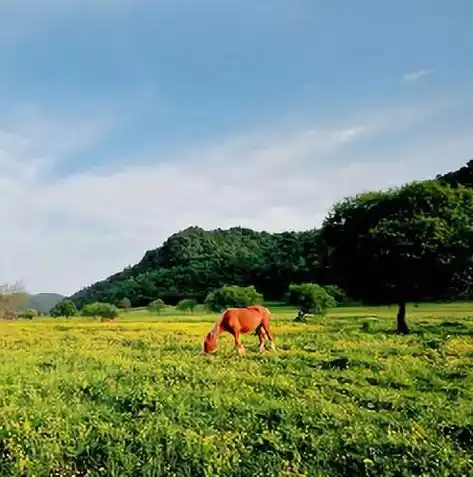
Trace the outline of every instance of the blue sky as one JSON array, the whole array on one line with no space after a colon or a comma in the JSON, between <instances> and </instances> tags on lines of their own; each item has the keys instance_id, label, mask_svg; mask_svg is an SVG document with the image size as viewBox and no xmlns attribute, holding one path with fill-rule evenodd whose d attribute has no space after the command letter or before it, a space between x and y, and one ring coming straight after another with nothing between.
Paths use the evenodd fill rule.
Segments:
<instances>
[{"instance_id":1,"label":"blue sky","mask_svg":"<svg viewBox=\"0 0 473 477\"><path fill-rule=\"evenodd\" d=\"M68 294L139 260L146 249L157 247L171 233L192 224L209 228L239 224L266 230L301 229L318 225L333 202L349 194L431 176L463 165L473 154L473 34L471 27L473 4L470 0L360 1L272 0L4 0L0 5L0 206L6 226L0 238L0 282L22 280L31 292L54 291Z\"/></svg>"}]
</instances>

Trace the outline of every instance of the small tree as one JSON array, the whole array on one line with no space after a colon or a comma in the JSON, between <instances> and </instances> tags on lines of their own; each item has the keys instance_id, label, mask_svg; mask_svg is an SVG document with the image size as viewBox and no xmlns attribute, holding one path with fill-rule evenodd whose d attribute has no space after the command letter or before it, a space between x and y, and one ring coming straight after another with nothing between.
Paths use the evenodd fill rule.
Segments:
<instances>
[{"instance_id":1,"label":"small tree","mask_svg":"<svg viewBox=\"0 0 473 477\"><path fill-rule=\"evenodd\" d=\"M64 299L59 302L50 310L49 314L54 317L64 317L68 318L77 315L78 311L75 304L72 300L68 299Z\"/></svg>"},{"instance_id":2,"label":"small tree","mask_svg":"<svg viewBox=\"0 0 473 477\"><path fill-rule=\"evenodd\" d=\"M197 300L193 299L183 299L177 304L176 308L180 311L193 313L198 304Z\"/></svg>"},{"instance_id":3,"label":"small tree","mask_svg":"<svg viewBox=\"0 0 473 477\"><path fill-rule=\"evenodd\" d=\"M118 317L119 313L119 309L115 306L109 303L96 302L87 305L83 308L81 312L82 316L95 317L114 319Z\"/></svg>"},{"instance_id":4,"label":"small tree","mask_svg":"<svg viewBox=\"0 0 473 477\"><path fill-rule=\"evenodd\" d=\"M15 318L20 310L25 307L28 297L23 285L20 281L12 285L6 284L0 285L0 319L11 319Z\"/></svg>"},{"instance_id":5,"label":"small tree","mask_svg":"<svg viewBox=\"0 0 473 477\"><path fill-rule=\"evenodd\" d=\"M31 308L29 308L21 312L21 317L24 319L32 320L34 318L38 316L39 316L39 314L38 310Z\"/></svg>"},{"instance_id":6,"label":"small tree","mask_svg":"<svg viewBox=\"0 0 473 477\"><path fill-rule=\"evenodd\" d=\"M254 286L241 287L234 285L232 286L224 286L209 293L205 300L204 304L210 311L219 312L229 307L242 308L252 305L261 304L264 298L262 294L258 293Z\"/></svg>"},{"instance_id":7,"label":"small tree","mask_svg":"<svg viewBox=\"0 0 473 477\"><path fill-rule=\"evenodd\" d=\"M289 290L286 296L286 300L288 304L295 306L299 309L298 314L294 321L302 321L305 315L309 313L316 315L324 315L328 309L336 306L336 302L332 295L327 292L324 288L314 283L304 283L302 284L292 284L289 286Z\"/></svg>"},{"instance_id":8,"label":"small tree","mask_svg":"<svg viewBox=\"0 0 473 477\"><path fill-rule=\"evenodd\" d=\"M324 290L330 295L333 297L337 305L344 303L346 299L346 296L344 292L341 288L336 285L325 285L327 286L323 286Z\"/></svg>"},{"instance_id":9,"label":"small tree","mask_svg":"<svg viewBox=\"0 0 473 477\"><path fill-rule=\"evenodd\" d=\"M126 313L131 307L131 302L129 298L125 297L121 300L120 299L119 307L122 308Z\"/></svg>"},{"instance_id":10,"label":"small tree","mask_svg":"<svg viewBox=\"0 0 473 477\"><path fill-rule=\"evenodd\" d=\"M164 309L165 309L166 305L162 299L157 299L149 303L149 304L147 308L150 313L156 314L160 315Z\"/></svg>"}]
</instances>

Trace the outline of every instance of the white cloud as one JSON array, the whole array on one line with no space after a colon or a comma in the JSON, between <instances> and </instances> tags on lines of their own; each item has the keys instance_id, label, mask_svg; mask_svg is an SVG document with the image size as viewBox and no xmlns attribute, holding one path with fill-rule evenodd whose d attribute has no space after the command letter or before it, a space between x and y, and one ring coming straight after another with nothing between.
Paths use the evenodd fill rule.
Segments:
<instances>
[{"instance_id":1,"label":"white cloud","mask_svg":"<svg viewBox=\"0 0 473 477\"><path fill-rule=\"evenodd\" d=\"M403 76L402 81L405 83L414 83L416 82L423 77L433 74L434 70L432 69L421 69L423 70L418 70L407 73Z\"/></svg>"},{"instance_id":2,"label":"white cloud","mask_svg":"<svg viewBox=\"0 0 473 477\"><path fill-rule=\"evenodd\" d=\"M468 159L473 143L468 134L422 130L427 119L439 114L439 107L428 105L375 113L352 115L353 119L339 124L307 124L284 134L282 129L242 135L222 145L179 155L164 162L147 158L146 163L130 159L128 166L96 172L86 171L59 178L50 175L56 163L94 145L107 130L107 121L42 121L38 114L33 121L7 123L0 135L0 209L2 216L2 233L0 237L0 282L23 280L31 291L53 291L70 293L139 260L146 249L157 247L171 233L191 225L199 225L208 228L241 225L267 230L302 229L318 225L335 200L362 190L385 187L457 167ZM416 140L399 141L399 133L416 131L418 127Z\"/></svg>"}]
</instances>

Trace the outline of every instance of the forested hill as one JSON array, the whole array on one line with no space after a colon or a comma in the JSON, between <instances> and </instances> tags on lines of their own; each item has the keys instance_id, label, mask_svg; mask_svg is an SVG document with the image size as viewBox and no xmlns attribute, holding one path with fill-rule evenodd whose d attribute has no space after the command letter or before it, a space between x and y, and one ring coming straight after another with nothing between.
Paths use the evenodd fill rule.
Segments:
<instances>
[{"instance_id":1,"label":"forested hill","mask_svg":"<svg viewBox=\"0 0 473 477\"><path fill-rule=\"evenodd\" d=\"M237 227L226 230L219 229L206 231L198 227L192 227L172 235L157 249L147 251L139 263L77 292L70 297L79 307L94 301L117 303L124 297L128 297L134 306L142 306L159 297L169 304L173 304L181 299L191 297L202 301L209 291L224 284L253 285L268 299L279 299L286 291L289 283L315 279L317 274L316 257L317 230L274 234Z\"/></svg>"},{"instance_id":2,"label":"forested hill","mask_svg":"<svg viewBox=\"0 0 473 477\"><path fill-rule=\"evenodd\" d=\"M191 227L169 237L159 248L146 252L142 260L137 264L79 291L71 297L78 307L94 301L103 301L117 304L125 297L129 298L133 306L142 306L159 297L169 304L174 304L184 298L195 298L201 302L209 291L225 284L244 285L254 285L267 299L280 300L291 282L314 281L325 284L324 269L318 265L318 232L314 230L274 234L237 227L225 230L206 231L198 227ZM435 178L451 185L462 184L473 188L473 159L463 167Z\"/></svg>"}]
</instances>

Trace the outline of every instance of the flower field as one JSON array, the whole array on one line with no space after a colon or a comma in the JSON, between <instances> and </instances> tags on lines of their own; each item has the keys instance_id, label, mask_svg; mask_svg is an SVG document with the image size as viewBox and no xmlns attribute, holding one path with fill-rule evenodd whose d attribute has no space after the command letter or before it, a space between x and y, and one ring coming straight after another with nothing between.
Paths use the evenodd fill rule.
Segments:
<instances>
[{"instance_id":1,"label":"flower field","mask_svg":"<svg viewBox=\"0 0 473 477\"><path fill-rule=\"evenodd\" d=\"M311 318L308 324L293 323L295 310L274 308L272 326L278 351L258 353L258 339L253 335L243 337L247 355L238 358L229 335L221 337L215 356L201 356L201 342L218 315L168 313L151 317L140 311L122 315L117 322L105 323L91 319L52 320L47 318L29 321L0 322L0 476L13 476L239 476L454 476L473 475L473 305L467 304L410 306L407 316L413 333L403 338L393 333L395 308L339 308L325 317Z\"/></svg>"}]
</instances>

